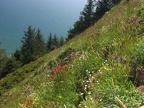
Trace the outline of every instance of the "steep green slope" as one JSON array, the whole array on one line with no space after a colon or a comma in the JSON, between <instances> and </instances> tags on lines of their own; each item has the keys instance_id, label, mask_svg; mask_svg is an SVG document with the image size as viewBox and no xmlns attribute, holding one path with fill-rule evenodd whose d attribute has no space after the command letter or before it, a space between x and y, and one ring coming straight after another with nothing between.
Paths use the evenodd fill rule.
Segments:
<instances>
[{"instance_id":1,"label":"steep green slope","mask_svg":"<svg viewBox=\"0 0 144 108\"><path fill-rule=\"evenodd\" d=\"M138 0L123 0L119 5L112 8L109 12L105 14L103 18L99 20L96 24L89 28L84 32L74 38L68 42L62 47L48 54L36 61L24 66L0 81L0 108L18 108L22 107L35 108L100 108L125 108L125 106L128 108L137 108L140 106L144 105L144 98L138 90L137 86L143 87L144 83L143 78L144 80L144 55L143 57L144 49L144 6L142 1Z\"/></svg>"}]
</instances>

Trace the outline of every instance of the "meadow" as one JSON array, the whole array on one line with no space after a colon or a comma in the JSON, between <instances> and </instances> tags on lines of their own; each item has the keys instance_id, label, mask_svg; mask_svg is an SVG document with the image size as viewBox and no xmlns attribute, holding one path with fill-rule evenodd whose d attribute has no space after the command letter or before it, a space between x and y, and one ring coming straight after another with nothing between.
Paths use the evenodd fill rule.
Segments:
<instances>
[{"instance_id":1,"label":"meadow","mask_svg":"<svg viewBox=\"0 0 144 108\"><path fill-rule=\"evenodd\" d=\"M99 21L77 36L69 41L63 46L55 50L33 62L18 69L14 72L1 80L0 81L0 107L3 108L137 108L144 105L144 95L142 95L143 91L140 89L144 83L144 55L143 57L144 49L144 4L142 0L122 0L122 2L113 8L102 17Z\"/></svg>"}]
</instances>

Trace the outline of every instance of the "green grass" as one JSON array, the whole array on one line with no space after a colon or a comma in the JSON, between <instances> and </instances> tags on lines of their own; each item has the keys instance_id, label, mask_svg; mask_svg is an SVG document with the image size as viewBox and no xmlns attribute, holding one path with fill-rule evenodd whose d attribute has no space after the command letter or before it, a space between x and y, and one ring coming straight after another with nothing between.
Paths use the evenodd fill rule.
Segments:
<instances>
[{"instance_id":1,"label":"green grass","mask_svg":"<svg viewBox=\"0 0 144 108\"><path fill-rule=\"evenodd\" d=\"M102 18L94 25L89 28L85 31L68 42L62 47L53 51L50 53L31 63L20 68L0 81L0 108L21 108L21 104L28 104L28 101L30 101L27 107L30 108L93 108L121 108L120 100L127 108L137 108L140 106L144 105L144 98L137 89L136 87L144 84L143 78L144 55L143 57L144 49L144 37L143 31L144 27L143 23L144 17L143 5L142 1L136 0L131 0L127 2L123 0L120 4L114 7ZM61 68L55 73L53 73L54 68L55 69L59 67L68 66L68 68Z\"/></svg>"}]
</instances>

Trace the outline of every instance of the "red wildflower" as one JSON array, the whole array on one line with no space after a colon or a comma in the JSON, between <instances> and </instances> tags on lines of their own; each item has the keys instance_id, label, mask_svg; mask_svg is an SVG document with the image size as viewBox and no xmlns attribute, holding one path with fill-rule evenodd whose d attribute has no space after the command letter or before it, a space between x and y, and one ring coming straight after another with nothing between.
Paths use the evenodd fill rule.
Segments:
<instances>
[{"instance_id":1,"label":"red wildflower","mask_svg":"<svg viewBox=\"0 0 144 108\"><path fill-rule=\"evenodd\" d=\"M61 71L62 67L60 66L58 66L57 69L57 71Z\"/></svg>"},{"instance_id":2,"label":"red wildflower","mask_svg":"<svg viewBox=\"0 0 144 108\"><path fill-rule=\"evenodd\" d=\"M34 100L31 98L28 100L31 102Z\"/></svg>"},{"instance_id":3,"label":"red wildflower","mask_svg":"<svg viewBox=\"0 0 144 108\"><path fill-rule=\"evenodd\" d=\"M51 73L50 76L51 80L53 77L53 75Z\"/></svg>"},{"instance_id":4,"label":"red wildflower","mask_svg":"<svg viewBox=\"0 0 144 108\"><path fill-rule=\"evenodd\" d=\"M59 71L64 70L68 69L68 66L66 65L62 66L60 65L56 67L51 71L54 73L61 72ZM53 76L54 75L50 75L51 79Z\"/></svg>"},{"instance_id":5,"label":"red wildflower","mask_svg":"<svg viewBox=\"0 0 144 108\"><path fill-rule=\"evenodd\" d=\"M62 67L60 66L55 67L52 71L53 73L57 73L57 72L61 71Z\"/></svg>"},{"instance_id":6,"label":"red wildflower","mask_svg":"<svg viewBox=\"0 0 144 108\"><path fill-rule=\"evenodd\" d=\"M53 69L52 72L55 73L58 71L55 69Z\"/></svg>"},{"instance_id":7,"label":"red wildflower","mask_svg":"<svg viewBox=\"0 0 144 108\"><path fill-rule=\"evenodd\" d=\"M25 104L21 104L22 107L26 107L30 105L32 102L33 101L31 97L29 100L27 100Z\"/></svg>"},{"instance_id":8,"label":"red wildflower","mask_svg":"<svg viewBox=\"0 0 144 108\"><path fill-rule=\"evenodd\" d=\"M25 104L21 104L22 107L26 107L26 105Z\"/></svg>"},{"instance_id":9,"label":"red wildflower","mask_svg":"<svg viewBox=\"0 0 144 108\"><path fill-rule=\"evenodd\" d=\"M25 105L26 107L29 106L30 102L28 101L26 101Z\"/></svg>"},{"instance_id":10,"label":"red wildflower","mask_svg":"<svg viewBox=\"0 0 144 108\"><path fill-rule=\"evenodd\" d=\"M65 70L69 68L67 67L69 66L65 65L63 66L63 70Z\"/></svg>"}]
</instances>

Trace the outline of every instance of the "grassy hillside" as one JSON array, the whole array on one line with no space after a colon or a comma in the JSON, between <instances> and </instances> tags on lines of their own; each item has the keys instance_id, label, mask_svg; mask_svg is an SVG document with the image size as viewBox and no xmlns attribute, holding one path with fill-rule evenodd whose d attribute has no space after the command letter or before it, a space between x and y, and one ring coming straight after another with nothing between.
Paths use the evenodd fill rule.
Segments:
<instances>
[{"instance_id":1,"label":"grassy hillside","mask_svg":"<svg viewBox=\"0 0 144 108\"><path fill-rule=\"evenodd\" d=\"M144 85L144 18L144 6L142 0L123 0L120 4L114 7L108 12L94 25L89 28L85 31L68 42L61 48L57 49L33 62L20 68L0 81L0 108L20 108L24 107L31 108L127 108L137 108L140 106L144 105L144 96L142 95L144 87L141 85Z\"/></svg>"}]
</instances>

